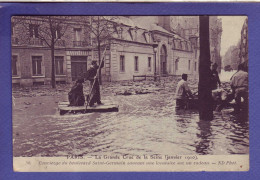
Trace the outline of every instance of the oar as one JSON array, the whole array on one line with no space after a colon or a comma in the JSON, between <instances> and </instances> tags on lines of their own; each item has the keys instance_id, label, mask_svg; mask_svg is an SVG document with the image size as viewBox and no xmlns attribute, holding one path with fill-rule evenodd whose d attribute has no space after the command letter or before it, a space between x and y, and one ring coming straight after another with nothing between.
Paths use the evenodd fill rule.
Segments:
<instances>
[{"instance_id":1,"label":"oar","mask_svg":"<svg viewBox=\"0 0 260 180\"><path fill-rule=\"evenodd\" d=\"M87 110L87 108L88 106L92 97L91 97L93 89L97 79L98 79L98 75L101 68L101 64L102 64L105 57L106 47L105 48L105 49L102 55L101 61L99 65L99 67L97 71L97 74L96 75L93 83L90 91L89 101L87 101L86 107L85 110L85 114Z\"/></svg>"}]
</instances>

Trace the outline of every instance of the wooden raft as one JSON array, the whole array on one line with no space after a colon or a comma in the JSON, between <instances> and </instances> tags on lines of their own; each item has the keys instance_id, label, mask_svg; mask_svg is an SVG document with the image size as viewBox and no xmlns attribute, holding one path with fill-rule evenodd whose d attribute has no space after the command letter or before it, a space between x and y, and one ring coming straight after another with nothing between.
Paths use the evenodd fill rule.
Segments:
<instances>
[{"instance_id":1,"label":"wooden raft","mask_svg":"<svg viewBox=\"0 0 260 180\"><path fill-rule=\"evenodd\" d=\"M87 108L87 110L85 105L83 106L69 106L69 102L67 101L63 101L65 102L59 102L58 105L58 109L60 113L60 115L63 115L69 112L74 113L79 112L84 113L101 112L118 112L119 110L119 106L115 104L108 103L100 105L96 105L92 107L88 106Z\"/></svg>"}]
</instances>

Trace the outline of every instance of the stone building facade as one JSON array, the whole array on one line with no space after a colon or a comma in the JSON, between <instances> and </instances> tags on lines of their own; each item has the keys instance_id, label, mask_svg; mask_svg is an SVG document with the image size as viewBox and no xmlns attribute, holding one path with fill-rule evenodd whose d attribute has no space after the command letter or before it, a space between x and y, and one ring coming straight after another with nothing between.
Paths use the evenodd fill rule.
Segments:
<instances>
[{"instance_id":1,"label":"stone building facade","mask_svg":"<svg viewBox=\"0 0 260 180\"><path fill-rule=\"evenodd\" d=\"M198 62L199 54L199 17L197 16L171 16L171 27L172 31L181 36L191 41L194 47L195 55ZM222 25L222 21L216 16L210 16L209 20L210 36L210 49L211 61L212 63L216 63L218 64L219 72L221 68L221 60L220 51L221 45Z\"/></svg>"},{"instance_id":2,"label":"stone building facade","mask_svg":"<svg viewBox=\"0 0 260 180\"><path fill-rule=\"evenodd\" d=\"M40 38L40 34L45 31L48 24L46 24L46 17L26 17L24 20L23 17L14 17L12 19L12 60L12 83L26 86L30 86L34 84L50 84L51 78L52 61L50 48L44 40ZM82 24L80 24L73 19L66 19L70 24L61 38L57 37L55 45L55 76L56 82L69 82L76 79L86 72L87 67L90 63L91 51L90 41L86 41L90 38L84 32L85 30ZM43 26L42 32L41 33L39 28ZM61 32L54 32L58 35ZM49 37L49 34L45 35Z\"/></svg>"},{"instance_id":3,"label":"stone building facade","mask_svg":"<svg viewBox=\"0 0 260 180\"><path fill-rule=\"evenodd\" d=\"M246 18L243 25L241 32L241 38L239 50L240 63L244 64L247 69L248 67L248 18Z\"/></svg>"},{"instance_id":4,"label":"stone building facade","mask_svg":"<svg viewBox=\"0 0 260 180\"><path fill-rule=\"evenodd\" d=\"M197 34L199 28L190 30L188 37L184 30L179 33L177 28L173 27L172 21L172 17L166 16L118 16L112 23L116 24L115 28L109 39L110 42L105 55L105 66L102 70L102 79L105 81L113 81L128 80L132 79L134 75L158 75L162 76L173 75L179 75L186 73L194 76L198 76L199 50L198 42L199 38ZM51 80L51 53L50 48L43 40L39 38L39 27L43 26L45 16L34 19L28 16L26 21L17 17L12 17L12 83L21 85L48 84ZM70 82L82 77L90 66L92 60L98 60L98 51L94 44L95 40L81 19L88 21L88 17L81 17L80 16L67 18L66 21L69 25L62 37L58 38L55 44L55 76L57 82ZM59 37L60 32L57 29L55 37Z\"/></svg>"}]
</instances>

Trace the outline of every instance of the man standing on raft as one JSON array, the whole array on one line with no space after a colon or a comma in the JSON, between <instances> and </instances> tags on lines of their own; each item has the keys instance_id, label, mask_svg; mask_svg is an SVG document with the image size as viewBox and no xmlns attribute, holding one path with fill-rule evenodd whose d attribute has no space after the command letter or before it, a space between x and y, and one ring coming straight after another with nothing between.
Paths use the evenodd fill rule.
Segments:
<instances>
[{"instance_id":1,"label":"man standing on raft","mask_svg":"<svg viewBox=\"0 0 260 180\"><path fill-rule=\"evenodd\" d=\"M99 72L96 72L100 69L104 67L104 62L103 60L99 69L99 66L97 65L97 61L93 61L92 60L90 69L87 71L86 75L86 79L90 81L90 88L89 101L89 105L90 107L94 106L94 103L98 103L96 104L101 105L100 89L99 83L98 76L97 76Z\"/></svg>"}]
</instances>

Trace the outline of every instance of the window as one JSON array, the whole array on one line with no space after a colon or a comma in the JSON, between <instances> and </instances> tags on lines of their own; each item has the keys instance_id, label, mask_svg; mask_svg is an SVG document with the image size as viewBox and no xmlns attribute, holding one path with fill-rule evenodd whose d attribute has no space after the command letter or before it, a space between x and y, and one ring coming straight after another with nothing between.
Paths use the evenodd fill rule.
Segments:
<instances>
[{"instance_id":1,"label":"window","mask_svg":"<svg viewBox=\"0 0 260 180\"><path fill-rule=\"evenodd\" d=\"M139 67L138 66L138 56L135 56L135 64L134 62L135 71L138 71Z\"/></svg>"},{"instance_id":2,"label":"window","mask_svg":"<svg viewBox=\"0 0 260 180\"><path fill-rule=\"evenodd\" d=\"M194 69L196 72L197 70L197 62L195 62Z\"/></svg>"},{"instance_id":3,"label":"window","mask_svg":"<svg viewBox=\"0 0 260 180\"><path fill-rule=\"evenodd\" d=\"M130 36L132 40L134 40L133 38L133 34L132 30L133 32L133 28L129 28L129 30L128 31Z\"/></svg>"},{"instance_id":4,"label":"window","mask_svg":"<svg viewBox=\"0 0 260 180\"><path fill-rule=\"evenodd\" d=\"M74 34L75 36L74 37L75 41L80 41L81 39L81 30L82 32L81 28L75 28L74 30Z\"/></svg>"},{"instance_id":5,"label":"window","mask_svg":"<svg viewBox=\"0 0 260 180\"><path fill-rule=\"evenodd\" d=\"M151 57L148 57L148 71L151 71Z\"/></svg>"},{"instance_id":6,"label":"window","mask_svg":"<svg viewBox=\"0 0 260 180\"><path fill-rule=\"evenodd\" d=\"M119 38L122 39L123 29L122 27L119 27L118 34Z\"/></svg>"},{"instance_id":7,"label":"window","mask_svg":"<svg viewBox=\"0 0 260 180\"><path fill-rule=\"evenodd\" d=\"M61 27L57 26L59 27L56 27L54 37L54 39L60 39L61 37Z\"/></svg>"},{"instance_id":8,"label":"window","mask_svg":"<svg viewBox=\"0 0 260 180\"><path fill-rule=\"evenodd\" d=\"M125 59L124 55L121 55L120 58L120 72L125 72Z\"/></svg>"},{"instance_id":9,"label":"window","mask_svg":"<svg viewBox=\"0 0 260 180\"><path fill-rule=\"evenodd\" d=\"M187 42L187 51L191 51L190 42Z\"/></svg>"},{"instance_id":10,"label":"window","mask_svg":"<svg viewBox=\"0 0 260 180\"><path fill-rule=\"evenodd\" d=\"M179 45L179 49L182 50L182 44L180 40L178 41Z\"/></svg>"},{"instance_id":11,"label":"window","mask_svg":"<svg viewBox=\"0 0 260 180\"><path fill-rule=\"evenodd\" d=\"M179 70L178 69L178 65L179 59L176 59L175 64L175 71Z\"/></svg>"},{"instance_id":12,"label":"window","mask_svg":"<svg viewBox=\"0 0 260 180\"><path fill-rule=\"evenodd\" d=\"M63 67L64 61L64 57L62 56L55 56L55 61L56 75L63 75L64 74Z\"/></svg>"},{"instance_id":13,"label":"window","mask_svg":"<svg viewBox=\"0 0 260 180\"><path fill-rule=\"evenodd\" d=\"M149 43L149 32L148 31L144 31L143 34L144 38L147 43Z\"/></svg>"},{"instance_id":14,"label":"window","mask_svg":"<svg viewBox=\"0 0 260 180\"><path fill-rule=\"evenodd\" d=\"M175 49L176 49L175 40L173 40L172 48Z\"/></svg>"},{"instance_id":15,"label":"window","mask_svg":"<svg viewBox=\"0 0 260 180\"><path fill-rule=\"evenodd\" d=\"M190 49L188 50L193 51L193 48L191 43L189 43L189 47Z\"/></svg>"},{"instance_id":16,"label":"window","mask_svg":"<svg viewBox=\"0 0 260 180\"><path fill-rule=\"evenodd\" d=\"M34 38L38 38L39 36L38 32L39 26L40 25L30 24L29 25L29 29L30 37Z\"/></svg>"},{"instance_id":17,"label":"window","mask_svg":"<svg viewBox=\"0 0 260 180\"><path fill-rule=\"evenodd\" d=\"M138 41L137 40L138 35L137 37L138 33L137 35L137 29L135 29L134 31L135 35L134 33L135 38L134 36L134 41Z\"/></svg>"},{"instance_id":18,"label":"window","mask_svg":"<svg viewBox=\"0 0 260 180\"><path fill-rule=\"evenodd\" d=\"M33 75L42 75L42 56L32 56L32 65Z\"/></svg>"},{"instance_id":19,"label":"window","mask_svg":"<svg viewBox=\"0 0 260 180\"><path fill-rule=\"evenodd\" d=\"M13 76L17 76L18 75L17 71L18 73L17 66L17 61L18 59L16 55L12 55L12 74Z\"/></svg>"},{"instance_id":20,"label":"window","mask_svg":"<svg viewBox=\"0 0 260 180\"><path fill-rule=\"evenodd\" d=\"M188 68L190 71L191 61L192 60L189 60L188 64Z\"/></svg>"},{"instance_id":21,"label":"window","mask_svg":"<svg viewBox=\"0 0 260 180\"><path fill-rule=\"evenodd\" d=\"M187 46L186 48L186 42L182 41L181 44L181 50L186 50Z\"/></svg>"}]
</instances>

